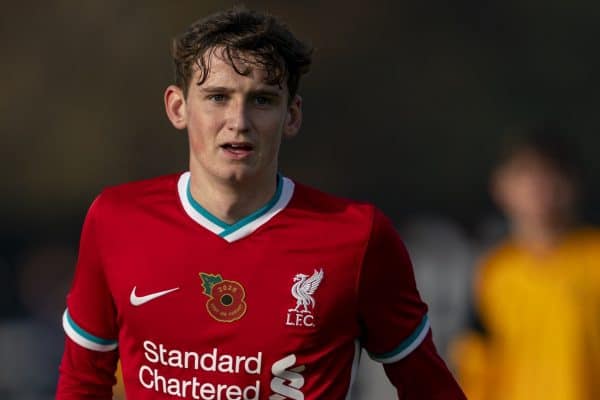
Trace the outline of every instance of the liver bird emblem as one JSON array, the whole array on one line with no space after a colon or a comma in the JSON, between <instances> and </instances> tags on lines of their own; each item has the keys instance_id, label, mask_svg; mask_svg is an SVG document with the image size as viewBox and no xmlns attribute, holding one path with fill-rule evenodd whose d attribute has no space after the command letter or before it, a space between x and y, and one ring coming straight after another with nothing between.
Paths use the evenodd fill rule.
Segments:
<instances>
[{"instance_id":1,"label":"liver bird emblem","mask_svg":"<svg viewBox=\"0 0 600 400\"><path fill-rule=\"evenodd\" d=\"M322 268L318 271L315 269L313 274L310 276L302 273L296 274L293 280L295 282L292 287L291 290L293 296L297 301L295 308L290 309L287 311L294 311L302 313L310 313L309 305L314 308L315 302L314 298L312 296L319 286L323 278L323 271Z\"/></svg>"}]
</instances>

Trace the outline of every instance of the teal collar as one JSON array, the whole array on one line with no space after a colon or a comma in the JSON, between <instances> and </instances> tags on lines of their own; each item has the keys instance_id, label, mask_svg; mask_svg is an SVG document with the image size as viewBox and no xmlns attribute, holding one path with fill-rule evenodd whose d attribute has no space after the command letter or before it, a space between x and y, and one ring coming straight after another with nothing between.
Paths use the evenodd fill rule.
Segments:
<instances>
[{"instance_id":1,"label":"teal collar","mask_svg":"<svg viewBox=\"0 0 600 400\"><path fill-rule=\"evenodd\" d=\"M273 197L264 206L233 224L229 224L219 219L209 212L203 207L192 197L190 189L190 173L187 172L181 175L178 185L180 199L187 214L198 223L209 230L228 241L233 241L239 239L248 235L261 226L269 220L286 206L293 195L294 185L292 181L278 174L277 181L276 191Z\"/></svg>"}]
</instances>

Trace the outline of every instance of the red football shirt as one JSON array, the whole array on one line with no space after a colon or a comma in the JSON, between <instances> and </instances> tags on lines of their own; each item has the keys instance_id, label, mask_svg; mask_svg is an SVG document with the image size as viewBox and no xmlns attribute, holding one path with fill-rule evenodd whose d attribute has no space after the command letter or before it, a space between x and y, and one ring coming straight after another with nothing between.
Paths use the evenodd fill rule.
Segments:
<instances>
[{"instance_id":1,"label":"red football shirt","mask_svg":"<svg viewBox=\"0 0 600 400\"><path fill-rule=\"evenodd\" d=\"M93 202L84 224L76 272L63 320L68 346L61 367L58 398L70 398L69 393L91 393L102 385L112 385L112 379L106 379L118 356L121 360L126 393L129 399L317 399L347 399L363 346L378 362L397 363L430 338L426 309L417 292L409 258L390 221L372 206L335 198L278 176L276 194L266 206L233 225L225 224L203 209L192 197L189 190L189 172L108 188ZM79 392L72 382L88 382L88 386Z\"/></svg>"}]
</instances>

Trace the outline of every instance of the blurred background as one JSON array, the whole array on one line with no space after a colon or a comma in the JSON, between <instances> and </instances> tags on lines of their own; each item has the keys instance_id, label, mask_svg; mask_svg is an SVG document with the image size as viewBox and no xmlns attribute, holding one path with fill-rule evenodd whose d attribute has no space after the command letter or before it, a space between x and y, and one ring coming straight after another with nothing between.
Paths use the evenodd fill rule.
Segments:
<instances>
[{"instance_id":1,"label":"blurred background","mask_svg":"<svg viewBox=\"0 0 600 400\"><path fill-rule=\"evenodd\" d=\"M342 2L305 1L301 2L247 1L246 6L279 15L297 35L314 45L314 66L299 88L304 100L304 123L300 136L283 145L281 169L285 175L341 196L373 202L395 221L411 252L421 293L431 305L433 326L440 351L446 357L449 343L467 324L472 272L480 255L506 232L506 224L488 196L490 170L508 129L550 118L566 131L580 153L583 165L581 219L593 224L600 222L599 102L600 54L596 49L600 31L600 4L578 0L477 0L398 2L346 0ZM102 187L187 169L186 135L171 127L163 111L162 92L171 81L170 39L195 19L234 4L226 1L90 1L56 0L43 2L26 0L5 4L0 15L0 80L4 95L0 97L0 177L3 187L0 199L0 399L52 399L63 342L60 320L75 261L80 228L87 208ZM382 374L368 370L360 380L365 388Z\"/></svg>"}]
</instances>

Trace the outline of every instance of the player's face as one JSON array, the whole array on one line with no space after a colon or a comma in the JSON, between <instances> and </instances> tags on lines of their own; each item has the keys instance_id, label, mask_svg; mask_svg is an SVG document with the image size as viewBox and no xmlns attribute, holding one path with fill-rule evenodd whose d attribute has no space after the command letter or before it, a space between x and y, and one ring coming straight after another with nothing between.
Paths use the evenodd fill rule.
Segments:
<instances>
[{"instance_id":1,"label":"player's face","mask_svg":"<svg viewBox=\"0 0 600 400\"><path fill-rule=\"evenodd\" d=\"M511 219L520 224L532 224L544 226L563 220L565 216L569 215L574 201L574 188L572 183L552 166L535 154L526 152L516 156L499 170L496 177L496 200Z\"/></svg>"},{"instance_id":2,"label":"player's face","mask_svg":"<svg viewBox=\"0 0 600 400\"><path fill-rule=\"evenodd\" d=\"M241 75L224 59L222 50L217 48L210 57L207 63L210 67L208 75L204 82L198 86L200 71L196 70L185 99L179 89L173 86L168 88L165 97L167 112L174 126L181 129L186 128L189 136L190 158L190 169L193 173L207 178L235 182L252 181L256 178L272 179L277 171L277 159L282 136L292 136L297 133L301 122L301 100L298 95L290 102L286 84L280 86L266 83L266 70L242 64L236 65L241 72L250 67L248 75Z\"/></svg>"}]
</instances>

